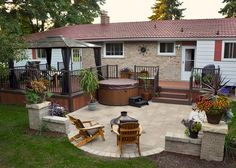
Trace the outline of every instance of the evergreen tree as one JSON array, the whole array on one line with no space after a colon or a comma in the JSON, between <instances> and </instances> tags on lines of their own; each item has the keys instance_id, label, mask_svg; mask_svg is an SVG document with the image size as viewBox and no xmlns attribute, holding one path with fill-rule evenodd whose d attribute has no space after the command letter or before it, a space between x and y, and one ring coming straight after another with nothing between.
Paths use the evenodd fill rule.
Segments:
<instances>
[{"instance_id":1,"label":"evergreen tree","mask_svg":"<svg viewBox=\"0 0 236 168\"><path fill-rule=\"evenodd\" d=\"M149 18L151 20L177 20L183 18L183 11L186 9L182 8L183 9L179 8L182 4L184 2L180 2L177 0L157 0L153 7L151 8L153 11L152 17L151 15Z\"/></svg>"},{"instance_id":2,"label":"evergreen tree","mask_svg":"<svg viewBox=\"0 0 236 168\"><path fill-rule=\"evenodd\" d=\"M226 18L235 18L236 16L236 0L223 0L223 3L227 3L226 4L223 9L222 7L219 12L220 13L223 15L226 15Z\"/></svg>"}]
</instances>

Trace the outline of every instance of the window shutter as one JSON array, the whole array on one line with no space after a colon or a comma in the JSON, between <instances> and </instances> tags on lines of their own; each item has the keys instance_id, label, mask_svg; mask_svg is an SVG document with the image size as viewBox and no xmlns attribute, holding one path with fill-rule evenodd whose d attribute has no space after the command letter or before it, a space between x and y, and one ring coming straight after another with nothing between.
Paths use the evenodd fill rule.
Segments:
<instances>
[{"instance_id":1,"label":"window shutter","mask_svg":"<svg viewBox=\"0 0 236 168\"><path fill-rule=\"evenodd\" d=\"M215 50L214 57L214 61L221 61L222 47L222 40L216 40L215 43Z\"/></svg>"},{"instance_id":2,"label":"window shutter","mask_svg":"<svg viewBox=\"0 0 236 168\"><path fill-rule=\"evenodd\" d=\"M32 59L36 59L36 49L32 49Z\"/></svg>"}]
</instances>

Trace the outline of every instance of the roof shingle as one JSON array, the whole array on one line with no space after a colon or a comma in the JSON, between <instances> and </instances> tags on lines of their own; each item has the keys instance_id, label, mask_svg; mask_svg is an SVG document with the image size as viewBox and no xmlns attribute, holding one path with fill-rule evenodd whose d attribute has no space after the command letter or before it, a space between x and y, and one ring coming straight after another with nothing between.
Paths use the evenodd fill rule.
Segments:
<instances>
[{"instance_id":1,"label":"roof shingle","mask_svg":"<svg viewBox=\"0 0 236 168\"><path fill-rule=\"evenodd\" d=\"M89 24L68 26L49 30L44 32L36 33L26 36L29 41L36 40L50 36L61 35L67 38L78 39L76 40L93 41L115 40L124 39L128 40L135 39L170 38L177 38L181 39L188 38L194 39L195 38L236 38L236 18L227 18L222 19L206 19L184 20L174 20L156 21L134 22L110 23L105 25L97 24Z\"/></svg>"}]
</instances>

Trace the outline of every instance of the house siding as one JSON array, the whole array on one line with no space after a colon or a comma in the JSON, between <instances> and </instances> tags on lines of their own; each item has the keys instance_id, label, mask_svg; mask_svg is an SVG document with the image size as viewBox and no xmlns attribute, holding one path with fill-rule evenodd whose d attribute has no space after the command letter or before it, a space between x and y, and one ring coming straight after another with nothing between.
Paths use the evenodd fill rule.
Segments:
<instances>
[{"instance_id":1,"label":"house siding","mask_svg":"<svg viewBox=\"0 0 236 168\"><path fill-rule=\"evenodd\" d=\"M217 67L219 66L221 70L222 75L227 78L225 79L231 81L227 84L234 87L236 84L236 65L235 67L236 61L223 61L225 60L219 61L214 61L215 47L215 41L211 40L207 41L208 40L203 41L199 41L201 40L197 41L197 45L196 58L195 67L202 68L207 65L209 64L213 64Z\"/></svg>"},{"instance_id":2,"label":"house siding","mask_svg":"<svg viewBox=\"0 0 236 168\"><path fill-rule=\"evenodd\" d=\"M25 59L15 63L15 66L25 66L27 62L28 61L39 60L40 62L40 64L45 64L47 63L46 58L37 58L37 56L36 52L37 52L35 49L35 53L36 55L34 56L32 49L27 49L26 52L27 59ZM51 65L57 69L57 62L63 62L62 58L61 49L52 49L52 58Z\"/></svg>"}]
</instances>

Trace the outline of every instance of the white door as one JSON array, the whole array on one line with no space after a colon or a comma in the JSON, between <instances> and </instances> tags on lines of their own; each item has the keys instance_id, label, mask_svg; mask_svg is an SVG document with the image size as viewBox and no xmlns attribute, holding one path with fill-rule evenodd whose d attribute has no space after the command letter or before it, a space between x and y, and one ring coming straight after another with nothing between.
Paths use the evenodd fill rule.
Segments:
<instances>
[{"instance_id":1,"label":"white door","mask_svg":"<svg viewBox=\"0 0 236 168\"><path fill-rule=\"evenodd\" d=\"M183 47L182 48L182 63L181 70L182 68L181 73L181 80L184 80L189 81L191 73L192 68L194 68L195 52L195 47L191 46L185 46Z\"/></svg>"},{"instance_id":2,"label":"white door","mask_svg":"<svg viewBox=\"0 0 236 168\"><path fill-rule=\"evenodd\" d=\"M72 67L71 69L73 70L77 70L82 69L82 49L77 48L73 48L75 49L72 49L72 60L71 67Z\"/></svg>"}]
</instances>

